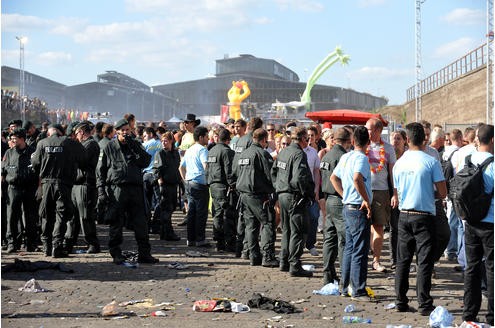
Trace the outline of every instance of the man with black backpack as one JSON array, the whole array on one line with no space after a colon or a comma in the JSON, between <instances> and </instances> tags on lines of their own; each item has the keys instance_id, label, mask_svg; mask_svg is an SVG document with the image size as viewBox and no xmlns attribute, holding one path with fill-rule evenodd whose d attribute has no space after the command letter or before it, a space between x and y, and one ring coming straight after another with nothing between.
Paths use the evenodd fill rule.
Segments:
<instances>
[{"instance_id":1,"label":"man with black backpack","mask_svg":"<svg viewBox=\"0 0 495 328\"><path fill-rule=\"evenodd\" d=\"M488 312L486 316L487 323L494 326L494 255L493 251L494 245L494 204L493 197L494 183L493 164L494 142L494 126L484 124L478 128L477 133L479 144L478 151L473 153L466 161L471 163L475 166L482 170L482 188L477 187L485 193L477 198L481 198L491 194L491 199L487 208L486 216L482 217L477 223L474 217L475 213L463 218L465 221L465 241L466 267L464 277L464 301L463 320L468 321L478 321L477 316L481 306L482 297L481 294L482 264L483 258L486 258L485 262L488 290ZM479 205L480 208L485 205Z\"/></svg>"},{"instance_id":2,"label":"man with black backpack","mask_svg":"<svg viewBox=\"0 0 495 328\"><path fill-rule=\"evenodd\" d=\"M463 233L462 223L456 214L452 205L452 201L447 197L447 215L450 228L450 239L444 254L445 258L450 262L456 262ZM452 145L446 147L442 157L442 168L447 185L447 190L450 191L450 179L452 179L455 173L454 164L454 156L463 145L463 133L458 129L453 129L451 132L451 139Z\"/></svg>"}]
</instances>

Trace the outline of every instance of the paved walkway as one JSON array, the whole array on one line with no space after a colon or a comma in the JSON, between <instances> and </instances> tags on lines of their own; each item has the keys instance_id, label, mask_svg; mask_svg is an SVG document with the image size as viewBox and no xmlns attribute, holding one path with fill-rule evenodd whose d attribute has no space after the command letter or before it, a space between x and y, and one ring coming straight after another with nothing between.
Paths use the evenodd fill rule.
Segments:
<instances>
[{"instance_id":1,"label":"paved walkway","mask_svg":"<svg viewBox=\"0 0 495 328\"><path fill-rule=\"evenodd\" d=\"M139 327L152 326L187 327L343 327L342 318L345 306L352 303L349 298L338 296L327 296L313 295L312 291L322 288L322 256L314 257L307 253L303 254L303 264L314 264L316 269L314 278L293 278L277 269L250 266L248 261L235 258L232 254L216 252L213 248L208 250L208 255L203 257L189 257L184 254L189 251L205 251L185 246L185 227L177 227L176 231L183 239L178 242L159 241L157 234L151 236L153 255L161 259L158 265L140 265L137 269L113 264L105 246L101 254L75 254L67 259L54 259L45 257L39 253L2 254L2 265L13 263L15 257L24 260L62 262L75 273L65 273L53 270L42 270L34 272L15 272L3 273L1 285L2 327L94 327ZM368 284L376 294L378 303L353 303L358 310L352 315L370 318L373 326L384 327L388 324L409 324L415 327L426 327L429 319L416 313L397 313L392 310L386 310L385 306L394 302L394 273L379 273L369 270ZM200 313L191 311L194 301L219 297L235 298L238 302L246 303L256 291L268 297L294 302L299 312L287 315L279 315L272 311L254 309L249 313ZM463 286L461 273L453 271L454 264L442 260L436 269L437 276L433 281L432 293L435 305L445 306L454 316L454 324L461 324ZM117 303L152 298L151 304L167 303L161 307L171 307L163 318L148 315L159 308L146 307L146 303L117 308L122 314L132 314L127 318L106 320L99 315L103 306L115 299ZM35 278L48 293L31 293L17 291L30 278ZM137 250L132 232L126 232L124 250ZM412 306L417 308L415 293L415 274L411 274L409 294ZM107 226L98 226L99 235L104 246L107 240ZM179 262L189 267L181 270L172 269L167 266L174 262ZM182 220L182 213L176 212L174 216L174 224ZM211 241L211 217L208 222L207 236ZM484 318L486 306L485 300L479 317ZM318 248L321 254L321 233ZM385 250L385 263L388 262L388 254ZM277 251L279 247L280 235L278 234Z\"/></svg>"}]
</instances>

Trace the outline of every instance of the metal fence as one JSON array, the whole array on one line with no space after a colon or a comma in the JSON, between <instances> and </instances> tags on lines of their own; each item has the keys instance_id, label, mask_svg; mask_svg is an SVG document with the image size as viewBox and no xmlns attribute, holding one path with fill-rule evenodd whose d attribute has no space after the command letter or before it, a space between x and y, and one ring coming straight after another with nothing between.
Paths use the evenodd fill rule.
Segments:
<instances>
[{"instance_id":1,"label":"metal fence","mask_svg":"<svg viewBox=\"0 0 495 328\"><path fill-rule=\"evenodd\" d=\"M420 87L421 95L428 93L472 71L480 68L486 65L487 49L487 45L484 44L440 70L432 74L420 82ZM415 85L407 89L407 101L413 101L416 97L416 85Z\"/></svg>"}]
</instances>

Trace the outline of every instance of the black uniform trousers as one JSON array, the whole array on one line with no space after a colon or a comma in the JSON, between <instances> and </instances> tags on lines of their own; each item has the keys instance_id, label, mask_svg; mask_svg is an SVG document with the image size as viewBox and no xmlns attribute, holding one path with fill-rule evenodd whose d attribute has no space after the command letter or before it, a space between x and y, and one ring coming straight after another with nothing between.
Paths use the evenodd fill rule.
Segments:
<instances>
[{"instance_id":1,"label":"black uniform trousers","mask_svg":"<svg viewBox=\"0 0 495 328\"><path fill-rule=\"evenodd\" d=\"M77 242L78 237L81 230L86 244L98 247L99 243L97 238L96 223L96 215L97 193L96 186L82 184L84 185L74 185L72 191L72 200L75 207L73 218L67 223L67 231L65 235L65 242L67 246L74 246Z\"/></svg>"},{"instance_id":2,"label":"black uniform trousers","mask_svg":"<svg viewBox=\"0 0 495 328\"><path fill-rule=\"evenodd\" d=\"M439 261L443 254L449 242L450 238L450 228L443 203L443 199L436 199L435 202L436 211L436 215L434 219L435 229L434 261L436 262Z\"/></svg>"},{"instance_id":3,"label":"black uniform trousers","mask_svg":"<svg viewBox=\"0 0 495 328\"><path fill-rule=\"evenodd\" d=\"M212 183L210 186L210 193L212 200L213 226L213 235L214 239L217 243L217 246L221 249L235 250L236 232L236 226L235 211L232 206L229 198L230 194L227 197L228 188L225 184L219 183Z\"/></svg>"},{"instance_id":4,"label":"black uniform trousers","mask_svg":"<svg viewBox=\"0 0 495 328\"><path fill-rule=\"evenodd\" d=\"M244 214L244 218L246 226L245 232L247 240L250 256L250 260L254 263L259 262L262 258L265 260L273 260L275 257L275 248L274 229L275 231L274 223L271 216L268 215L268 207L270 206L269 195L254 195L246 193L241 193L240 197L245 209ZM260 230L261 226L261 252L260 249Z\"/></svg>"},{"instance_id":5,"label":"black uniform trousers","mask_svg":"<svg viewBox=\"0 0 495 328\"><path fill-rule=\"evenodd\" d=\"M290 271L294 272L302 270L300 258L303 253L305 241L304 241L307 231L309 222L308 219L307 206L294 206L294 195L287 193L279 194L279 197L281 222L282 226L282 232L280 258L280 267L290 265Z\"/></svg>"},{"instance_id":6,"label":"black uniform trousers","mask_svg":"<svg viewBox=\"0 0 495 328\"><path fill-rule=\"evenodd\" d=\"M64 236L66 229L67 220L71 218L73 214L73 206L71 198L71 193L72 187L58 182L44 182L42 184L42 198L39 209L39 214L42 221L42 233L41 238L45 251L51 248L61 249L63 246Z\"/></svg>"},{"instance_id":7,"label":"black uniform trousers","mask_svg":"<svg viewBox=\"0 0 495 328\"><path fill-rule=\"evenodd\" d=\"M37 217L36 210L37 206L35 198L36 186L28 186L24 187L8 185L7 211L6 215L7 221L6 238L9 246L19 250L22 240L23 232L26 239L26 248L33 251L36 245L37 233Z\"/></svg>"},{"instance_id":8,"label":"black uniform trousers","mask_svg":"<svg viewBox=\"0 0 495 328\"><path fill-rule=\"evenodd\" d=\"M237 231L236 242L236 256L241 257L242 255L244 259L245 256L249 257L249 249L247 239L245 232L246 227L245 220L245 206L240 199L240 193L236 191L233 196L235 201L237 214L237 222L236 227Z\"/></svg>"},{"instance_id":9,"label":"black uniform trousers","mask_svg":"<svg viewBox=\"0 0 495 328\"><path fill-rule=\"evenodd\" d=\"M146 219L145 211L143 189L142 185L122 184L124 185L110 185L109 190L109 211L115 210L115 213L110 220L109 225L109 250L112 257L120 256L122 251L120 247L123 241L123 228L125 224L126 213L128 222L132 225L138 247L138 252L140 257L150 256L151 248L149 241L147 217ZM110 209L111 206L115 209Z\"/></svg>"},{"instance_id":10,"label":"black uniform trousers","mask_svg":"<svg viewBox=\"0 0 495 328\"><path fill-rule=\"evenodd\" d=\"M177 206L178 184L163 184L162 187L165 191L165 193L160 195L159 213L160 225L159 231L160 235L160 238L167 238L175 235L172 225L172 214Z\"/></svg>"},{"instance_id":11,"label":"black uniform trousers","mask_svg":"<svg viewBox=\"0 0 495 328\"><path fill-rule=\"evenodd\" d=\"M419 309L430 309L433 305L433 300L430 294L431 286L431 278L434 264L435 232L434 216L429 215L409 214L401 212L399 217L398 232L397 262L395 280L395 288L397 300L396 304L398 308L404 308L408 306L408 299L406 295L409 289L409 276L410 266L414 255L416 252L417 264L416 292L419 305Z\"/></svg>"},{"instance_id":12,"label":"black uniform trousers","mask_svg":"<svg viewBox=\"0 0 495 328\"><path fill-rule=\"evenodd\" d=\"M494 224L481 222L472 224L466 222L464 237L465 242L466 266L464 273L464 307L462 319L465 321L478 321L476 318L480 309L482 301L481 287L482 273L482 261L485 256L485 263L487 279L488 299L488 312L486 316L487 321L492 327L494 324Z\"/></svg>"},{"instance_id":13,"label":"black uniform trousers","mask_svg":"<svg viewBox=\"0 0 495 328\"><path fill-rule=\"evenodd\" d=\"M326 217L324 233L323 248L323 262L324 282L325 284L332 283L333 281L338 279L335 266L335 262L338 256L340 265L342 267L346 233L345 228L345 221L343 217L343 204L341 198L333 195L327 195L326 202Z\"/></svg>"}]
</instances>

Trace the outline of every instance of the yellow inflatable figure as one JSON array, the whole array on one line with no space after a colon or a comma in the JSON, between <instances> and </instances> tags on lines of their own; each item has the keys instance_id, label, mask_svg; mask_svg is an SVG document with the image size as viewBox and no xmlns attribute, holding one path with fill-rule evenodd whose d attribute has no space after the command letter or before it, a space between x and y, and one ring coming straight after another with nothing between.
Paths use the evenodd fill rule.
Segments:
<instances>
[{"instance_id":1,"label":"yellow inflatable figure","mask_svg":"<svg viewBox=\"0 0 495 328\"><path fill-rule=\"evenodd\" d=\"M251 93L247 82L243 80L244 81L233 81L231 89L228 91L229 107L229 117L235 120L241 119L241 112L240 105ZM241 90L244 92L241 94Z\"/></svg>"}]
</instances>

